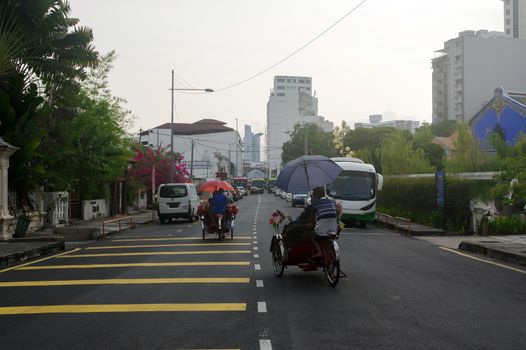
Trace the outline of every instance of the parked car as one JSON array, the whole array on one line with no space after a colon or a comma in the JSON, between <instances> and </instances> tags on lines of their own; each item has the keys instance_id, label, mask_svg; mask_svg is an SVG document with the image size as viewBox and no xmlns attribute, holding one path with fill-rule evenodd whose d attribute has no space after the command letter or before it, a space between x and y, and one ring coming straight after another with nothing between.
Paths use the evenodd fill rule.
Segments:
<instances>
[{"instance_id":1,"label":"parked car","mask_svg":"<svg viewBox=\"0 0 526 350\"><path fill-rule=\"evenodd\" d=\"M197 218L197 210L199 203L199 199L195 185L190 183L169 183L165 184L161 184L158 189L157 204L157 212L161 224L164 224L167 220L169 221L173 218L185 218L192 222Z\"/></svg>"},{"instance_id":2,"label":"parked car","mask_svg":"<svg viewBox=\"0 0 526 350\"><path fill-rule=\"evenodd\" d=\"M286 197L285 199L289 202L293 201L292 200L292 196L293 197L292 193L288 193L287 192Z\"/></svg>"},{"instance_id":3,"label":"parked car","mask_svg":"<svg viewBox=\"0 0 526 350\"><path fill-rule=\"evenodd\" d=\"M292 207L294 207L298 205L303 206L307 205L306 204L307 198L307 194L305 193L297 193L292 196Z\"/></svg>"},{"instance_id":4,"label":"parked car","mask_svg":"<svg viewBox=\"0 0 526 350\"><path fill-rule=\"evenodd\" d=\"M242 195L243 196L244 196L248 195L248 191L244 188L246 187L241 186L237 186L237 188Z\"/></svg>"},{"instance_id":5,"label":"parked car","mask_svg":"<svg viewBox=\"0 0 526 350\"><path fill-rule=\"evenodd\" d=\"M280 192L280 196L282 199L286 199L287 195L287 192L283 191Z\"/></svg>"},{"instance_id":6,"label":"parked car","mask_svg":"<svg viewBox=\"0 0 526 350\"><path fill-rule=\"evenodd\" d=\"M282 190L276 187L274 191L274 195L277 196L281 196L281 194Z\"/></svg>"}]
</instances>

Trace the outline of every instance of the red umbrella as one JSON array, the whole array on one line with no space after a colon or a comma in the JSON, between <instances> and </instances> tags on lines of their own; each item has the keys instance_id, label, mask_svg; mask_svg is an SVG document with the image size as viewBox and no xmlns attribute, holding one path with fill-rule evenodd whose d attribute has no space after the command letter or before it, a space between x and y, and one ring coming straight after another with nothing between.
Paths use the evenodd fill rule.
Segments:
<instances>
[{"instance_id":1,"label":"red umbrella","mask_svg":"<svg viewBox=\"0 0 526 350\"><path fill-rule=\"evenodd\" d=\"M200 192L214 192L218 190L218 189L229 190L234 190L233 186L232 185L225 181L218 180L214 180L212 181L208 181L202 184L201 184L199 188Z\"/></svg>"}]
</instances>

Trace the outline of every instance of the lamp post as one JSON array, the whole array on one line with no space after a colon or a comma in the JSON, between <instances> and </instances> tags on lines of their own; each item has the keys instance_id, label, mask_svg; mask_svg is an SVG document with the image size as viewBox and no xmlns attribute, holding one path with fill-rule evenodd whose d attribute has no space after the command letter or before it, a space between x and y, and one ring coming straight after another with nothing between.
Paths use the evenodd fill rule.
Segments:
<instances>
[{"instance_id":1,"label":"lamp post","mask_svg":"<svg viewBox=\"0 0 526 350\"><path fill-rule=\"evenodd\" d=\"M174 132L173 128L174 120L174 91L197 91L210 92L214 92L214 90L209 88L202 89L196 88L174 88L174 71L172 68L171 76L172 80L171 81L171 96L171 130L170 134L171 138L170 145L170 182L173 183L174 173L174 159L173 144Z\"/></svg>"}]
</instances>

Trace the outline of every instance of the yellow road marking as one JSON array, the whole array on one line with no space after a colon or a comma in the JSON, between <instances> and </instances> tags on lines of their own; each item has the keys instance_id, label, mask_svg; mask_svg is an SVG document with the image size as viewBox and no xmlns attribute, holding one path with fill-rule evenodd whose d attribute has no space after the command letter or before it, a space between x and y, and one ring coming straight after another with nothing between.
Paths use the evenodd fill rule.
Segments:
<instances>
[{"instance_id":1,"label":"yellow road marking","mask_svg":"<svg viewBox=\"0 0 526 350\"><path fill-rule=\"evenodd\" d=\"M187 304L104 304L82 305L60 305L36 306L0 307L0 315L42 314L75 313L116 313L139 312L202 312L225 311L246 311L246 303L189 303Z\"/></svg>"},{"instance_id":2,"label":"yellow road marking","mask_svg":"<svg viewBox=\"0 0 526 350\"><path fill-rule=\"evenodd\" d=\"M182 244L170 244L148 245L136 245L114 246L104 246L88 247L84 249L90 250L111 249L141 248L148 248L171 247L183 247L206 246L249 246L251 243L186 243Z\"/></svg>"},{"instance_id":3,"label":"yellow road marking","mask_svg":"<svg viewBox=\"0 0 526 350\"><path fill-rule=\"evenodd\" d=\"M526 271L516 268L502 264L479 258L466 254L460 252L450 248L442 247L438 247L441 249L459 255L475 260L489 264L503 268L507 269L524 274L526 274Z\"/></svg>"},{"instance_id":4,"label":"yellow road marking","mask_svg":"<svg viewBox=\"0 0 526 350\"><path fill-rule=\"evenodd\" d=\"M76 248L72 250L51 256L41 259L30 262L20 265L15 266L2 270L0 270L0 273L6 272L11 270L15 270L20 268L26 266L40 262L66 255L80 250L80 248Z\"/></svg>"},{"instance_id":5,"label":"yellow road marking","mask_svg":"<svg viewBox=\"0 0 526 350\"><path fill-rule=\"evenodd\" d=\"M30 287L53 286L93 285L111 285L134 284L177 284L210 283L249 283L251 278L152 278L150 279L105 279L71 280L30 281L0 282L0 287Z\"/></svg>"},{"instance_id":6,"label":"yellow road marking","mask_svg":"<svg viewBox=\"0 0 526 350\"><path fill-rule=\"evenodd\" d=\"M114 239L110 241L114 242L124 242L145 241L169 241L190 240L200 240L203 238L200 236L195 236L193 237L178 237L172 238L174 237L158 238L139 238L135 239L131 238L123 239ZM237 236L233 238L235 239L233 240L246 240L251 238L248 236Z\"/></svg>"},{"instance_id":7,"label":"yellow road marking","mask_svg":"<svg viewBox=\"0 0 526 350\"><path fill-rule=\"evenodd\" d=\"M112 253L90 254L81 254L69 255L58 257L62 259L67 258L75 258L98 257L107 257L130 256L144 256L167 255L194 255L217 254L248 254L252 252L249 250L227 250L215 251L191 251L169 252L145 252L123 253Z\"/></svg>"},{"instance_id":8,"label":"yellow road marking","mask_svg":"<svg viewBox=\"0 0 526 350\"><path fill-rule=\"evenodd\" d=\"M39 270L62 269L80 269L103 268L135 267L165 267L188 266L249 266L251 262L247 262L241 261L243 262L188 262L144 263L108 264L99 264L77 265L56 265L38 266L34 266L22 267L16 270Z\"/></svg>"}]
</instances>

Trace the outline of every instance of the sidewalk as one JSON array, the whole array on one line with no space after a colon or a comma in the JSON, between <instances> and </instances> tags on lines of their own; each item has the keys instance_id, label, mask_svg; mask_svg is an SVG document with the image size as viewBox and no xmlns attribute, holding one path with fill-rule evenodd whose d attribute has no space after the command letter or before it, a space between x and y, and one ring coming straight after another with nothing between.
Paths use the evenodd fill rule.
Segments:
<instances>
[{"instance_id":1,"label":"sidewalk","mask_svg":"<svg viewBox=\"0 0 526 350\"><path fill-rule=\"evenodd\" d=\"M116 221L111 222L104 225L104 233L102 230L103 221L114 220L123 216L104 218L87 221L78 221L69 226L30 233L26 236L22 238L14 238L8 241L0 241L0 267L33 258L63 250L66 248L66 242L71 242L88 241L100 238L141 225L149 223L157 219L155 211L146 211L129 215L132 219L121 220L121 225Z\"/></svg>"}]
</instances>

